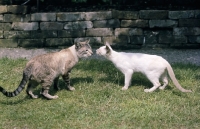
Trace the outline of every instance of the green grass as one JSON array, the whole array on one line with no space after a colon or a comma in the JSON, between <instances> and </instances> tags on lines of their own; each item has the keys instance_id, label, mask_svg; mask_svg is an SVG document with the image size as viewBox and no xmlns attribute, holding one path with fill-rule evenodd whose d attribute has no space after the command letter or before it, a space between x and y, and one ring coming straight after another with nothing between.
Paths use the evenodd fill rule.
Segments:
<instances>
[{"instance_id":1,"label":"green grass","mask_svg":"<svg viewBox=\"0 0 200 129\"><path fill-rule=\"evenodd\" d=\"M71 75L71 84L77 89L72 92L64 89L64 83L60 78L60 84L61 90L56 92L52 88L50 92L52 94L56 94L60 97L55 100L48 100L43 97L36 99L32 99L26 96L25 90L17 96L12 98L8 98L1 94L0 95L0 129L25 129L23 128L32 129L139 129L151 129L179 129L196 129L200 127L200 67L193 65L176 64L172 65L175 72L176 76L180 83L184 88L193 90L193 93L182 93L170 82L169 86L163 91L158 90L152 93L146 93L142 90L147 87L151 87L153 85L141 74L137 73L133 75L132 84L130 88L126 91L121 90L124 80L123 76L114 66L110 61L94 60L82 60L73 68ZM24 68L27 61L22 59L14 60L4 58L0 60L0 85L10 91L15 90L21 81L23 68ZM34 90L37 95L40 91L40 85Z\"/></svg>"}]
</instances>

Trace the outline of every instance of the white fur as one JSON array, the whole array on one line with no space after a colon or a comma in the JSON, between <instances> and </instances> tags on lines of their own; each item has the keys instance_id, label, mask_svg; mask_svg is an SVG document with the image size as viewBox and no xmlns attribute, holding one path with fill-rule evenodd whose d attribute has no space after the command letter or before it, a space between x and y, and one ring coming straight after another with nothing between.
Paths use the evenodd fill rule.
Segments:
<instances>
[{"instance_id":1,"label":"white fur","mask_svg":"<svg viewBox=\"0 0 200 129\"><path fill-rule=\"evenodd\" d=\"M159 89L164 89L167 85L168 84L167 71L168 71L170 77L177 88L183 92L192 92L189 90L187 90L181 87L181 86L176 79L173 71L170 65L166 60L161 57L156 55L152 55L137 53L133 53L117 52L112 49L108 43L106 43L106 45L101 47L98 49L96 51L97 54L103 56L109 60L113 62L113 63L125 76L125 83L123 88L121 89L123 90L127 90L130 85L131 80L133 72L140 72L142 73L152 82L153 86L152 88L143 90L146 92L152 92L158 88L159 86ZM162 79L163 83L163 85L160 84L159 79Z\"/></svg>"}]
</instances>

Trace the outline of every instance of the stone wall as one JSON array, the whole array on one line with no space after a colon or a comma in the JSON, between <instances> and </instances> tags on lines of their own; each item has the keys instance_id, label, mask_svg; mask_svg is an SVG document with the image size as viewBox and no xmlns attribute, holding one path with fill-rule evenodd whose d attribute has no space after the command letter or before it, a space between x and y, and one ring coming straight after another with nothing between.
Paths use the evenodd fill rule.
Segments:
<instances>
[{"instance_id":1,"label":"stone wall","mask_svg":"<svg viewBox=\"0 0 200 129\"><path fill-rule=\"evenodd\" d=\"M200 48L200 10L184 10L180 11L158 10L123 11L114 10L110 11L92 12L60 12L38 13L32 13L34 14L27 13L27 6L0 6L0 47L23 47L27 48L30 47L63 47L72 45L74 42L83 40L90 39L92 47L96 47L101 45L106 41L110 43L115 47L126 48L124 49L151 47L152 48L161 48L159 47L168 48Z\"/></svg>"}]
</instances>

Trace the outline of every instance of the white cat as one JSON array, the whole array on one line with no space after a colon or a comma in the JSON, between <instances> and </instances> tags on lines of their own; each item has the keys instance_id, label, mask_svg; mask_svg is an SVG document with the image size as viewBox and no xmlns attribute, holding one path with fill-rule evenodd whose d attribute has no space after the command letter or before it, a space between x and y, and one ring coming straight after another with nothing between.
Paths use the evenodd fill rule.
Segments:
<instances>
[{"instance_id":1,"label":"white cat","mask_svg":"<svg viewBox=\"0 0 200 129\"><path fill-rule=\"evenodd\" d=\"M180 91L185 92L192 92L191 90L187 90L181 87L181 86L178 82L174 74L173 70L171 66L166 60L161 57L156 55L152 55L137 53L132 53L118 52L114 51L108 43L106 43L106 45L101 47L98 49L96 51L97 54L103 56L109 60L113 62L113 63L125 76L125 84L122 90L127 90L129 86L131 81L132 75L135 72L140 72L142 73L152 82L153 86L152 88L143 90L146 92L152 92L158 88L163 90L167 85L168 84L168 80L167 71L169 75L174 84ZM161 78L163 82L163 83L162 87L159 81L159 80Z\"/></svg>"}]
</instances>

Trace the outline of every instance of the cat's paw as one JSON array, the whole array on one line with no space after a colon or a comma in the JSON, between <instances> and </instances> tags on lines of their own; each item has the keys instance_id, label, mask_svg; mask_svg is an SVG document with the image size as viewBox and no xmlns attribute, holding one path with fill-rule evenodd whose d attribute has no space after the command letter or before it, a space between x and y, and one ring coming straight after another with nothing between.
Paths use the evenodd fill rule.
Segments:
<instances>
[{"instance_id":1,"label":"cat's paw","mask_svg":"<svg viewBox=\"0 0 200 129\"><path fill-rule=\"evenodd\" d=\"M166 88L162 86L159 87L160 90L164 90Z\"/></svg>"},{"instance_id":2,"label":"cat's paw","mask_svg":"<svg viewBox=\"0 0 200 129\"><path fill-rule=\"evenodd\" d=\"M68 86L68 88L70 91L74 91L76 89L74 87L70 86Z\"/></svg>"},{"instance_id":3,"label":"cat's paw","mask_svg":"<svg viewBox=\"0 0 200 129\"><path fill-rule=\"evenodd\" d=\"M144 93L145 91L146 93L151 91L148 89L144 89Z\"/></svg>"},{"instance_id":4,"label":"cat's paw","mask_svg":"<svg viewBox=\"0 0 200 129\"><path fill-rule=\"evenodd\" d=\"M128 88L129 87L124 87L126 86L122 87L122 90L127 90Z\"/></svg>"}]
</instances>

